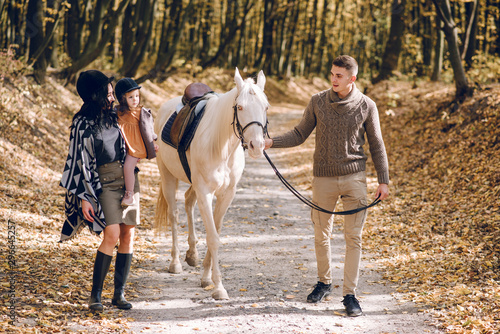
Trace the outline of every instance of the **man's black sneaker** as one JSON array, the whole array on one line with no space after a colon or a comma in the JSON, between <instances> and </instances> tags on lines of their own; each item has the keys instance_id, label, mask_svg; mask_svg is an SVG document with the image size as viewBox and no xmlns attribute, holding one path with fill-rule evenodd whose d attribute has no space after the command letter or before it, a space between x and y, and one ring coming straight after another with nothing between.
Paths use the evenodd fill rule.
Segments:
<instances>
[{"instance_id":1,"label":"man's black sneaker","mask_svg":"<svg viewBox=\"0 0 500 334\"><path fill-rule=\"evenodd\" d=\"M342 302L345 307L347 315L351 317L354 317L362 315L362 311L358 301L355 297L354 295L349 294L345 296Z\"/></svg>"},{"instance_id":2,"label":"man's black sneaker","mask_svg":"<svg viewBox=\"0 0 500 334\"><path fill-rule=\"evenodd\" d=\"M307 302L312 303L317 303L321 301L324 297L328 296L331 292L331 284L326 284L318 281L318 282L315 286L313 291L309 294L307 298Z\"/></svg>"}]
</instances>

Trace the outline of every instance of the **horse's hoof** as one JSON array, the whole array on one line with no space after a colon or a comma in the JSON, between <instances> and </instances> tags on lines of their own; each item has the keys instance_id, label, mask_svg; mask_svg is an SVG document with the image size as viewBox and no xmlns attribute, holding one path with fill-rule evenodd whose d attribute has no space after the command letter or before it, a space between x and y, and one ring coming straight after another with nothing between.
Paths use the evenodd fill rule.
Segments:
<instances>
[{"instance_id":1,"label":"horse's hoof","mask_svg":"<svg viewBox=\"0 0 500 334\"><path fill-rule=\"evenodd\" d=\"M198 266L199 262L199 258L198 258L197 254L189 254L189 252L186 256L185 260L188 265L194 267Z\"/></svg>"},{"instance_id":2,"label":"horse's hoof","mask_svg":"<svg viewBox=\"0 0 500 334\"><path fill-rule=\"evenodd\" d=\"M182 265L178 263L171 263L168 270L171 273L178 274L182 272Z\"/></svg>"},{"instance_id":3,"label":"horse's hoof","mask_svg":"<svg viewBox=\"0 0 500 334\"><path fill-rule=\"evenodd\" d=\"M210 279L202 279L201 282L201 287L204 288L209 287L207 286L213 285L213 281Z\"/></svg>"},{"instance_id":4,"label":"horse's hoof","mask_svg":"<svg viewBox=\"0 0 500 334\"><path fill-rule=\"evenodd\" d=\"M212 297L216 300L228 300L229 298L227 291L224 289L220 289L213 292Z\"/></svg>"},{"instance_id":5,"label":"horse's hoof","mask_svg":"<svg viewBox=\"0 0 500 334\"><path fill-rule=\"evenodd\" d=\"M186 256L186 263L190 266L194 267L198 266L199 262L199 260L198 259L188 258Z\"/></svg>"}]
</instances>

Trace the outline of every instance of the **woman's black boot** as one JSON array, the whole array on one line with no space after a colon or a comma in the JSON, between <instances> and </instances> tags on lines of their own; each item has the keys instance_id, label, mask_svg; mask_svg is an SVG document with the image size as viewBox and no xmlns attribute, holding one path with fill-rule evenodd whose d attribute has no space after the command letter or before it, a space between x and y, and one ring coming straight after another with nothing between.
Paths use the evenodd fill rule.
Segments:
<instances>
[{"instance_id":1,"label":"woman's black boot","mask_svg":"<svg viewBox=\"0 0 500 334\"><path fill-rule=\"evenodd\" d=\"M95 259L93 277L93 283L91 292L91 296L89 302L89 309L96 311L103 311L103 306L101 300L101 295L104 281L109 269L112 257L101 252L97 250L97 254Z\"/></svg>"},{"instance_id":2,"label":"woman's black boot","mask_svg":"<svg viewBox=\"0 0 500 334\"><path fill-rule=\"evenodd\" d=\"M113 294L112 304L116 306L120 309L132 309L132 304L127 301L124 296L124 287L126 283L130 270L132 259L132 253L128 254L122 253L117 253L115 267L114 286L115 284L114 296Z\"/></svg>"}]
</instances>

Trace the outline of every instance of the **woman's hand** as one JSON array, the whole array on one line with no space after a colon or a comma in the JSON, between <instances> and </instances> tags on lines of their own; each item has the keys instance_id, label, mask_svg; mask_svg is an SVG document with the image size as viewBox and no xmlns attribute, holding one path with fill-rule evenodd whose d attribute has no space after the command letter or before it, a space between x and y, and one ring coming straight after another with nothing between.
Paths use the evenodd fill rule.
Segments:
<instances>
[{"instance_id":1,"label":"woman's hand","mask_svg":"<svg viewBox=\"0 0 500 334\"><path fill-rule=\"evenodd\" d=\"M82 200L82 209L83 215L85 219L86 220L90 222L94 222L94 217L93 219L94 213L94 211L92 206L91 203L85 200Z\"/></svg>"}]
</instances>

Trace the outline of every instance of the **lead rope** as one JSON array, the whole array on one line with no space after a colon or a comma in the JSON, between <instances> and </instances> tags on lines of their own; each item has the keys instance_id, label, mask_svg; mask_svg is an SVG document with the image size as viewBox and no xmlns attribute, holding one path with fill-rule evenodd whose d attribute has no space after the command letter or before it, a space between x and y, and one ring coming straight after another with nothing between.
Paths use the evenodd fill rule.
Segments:
<instances>
[{"instance_id":1,"label":"lead rope","mask_svg":"<svg viewBox=\"0 0 500 334\"><path fill-rule=\"evenodd\" d=\"M354 214L367 209L376 205L382 201L379 199L380 195L370 204L353 210L341 211L333 212L322 208L316 204L312 202L301 194L291 185L287 181L278 170L269 157L265 150L264 155L274 171L279 179L285 186L289 190L301 201L308 206L318 211L325 213L337 215L349 215Z\"/></svg>"}]
</instances>

